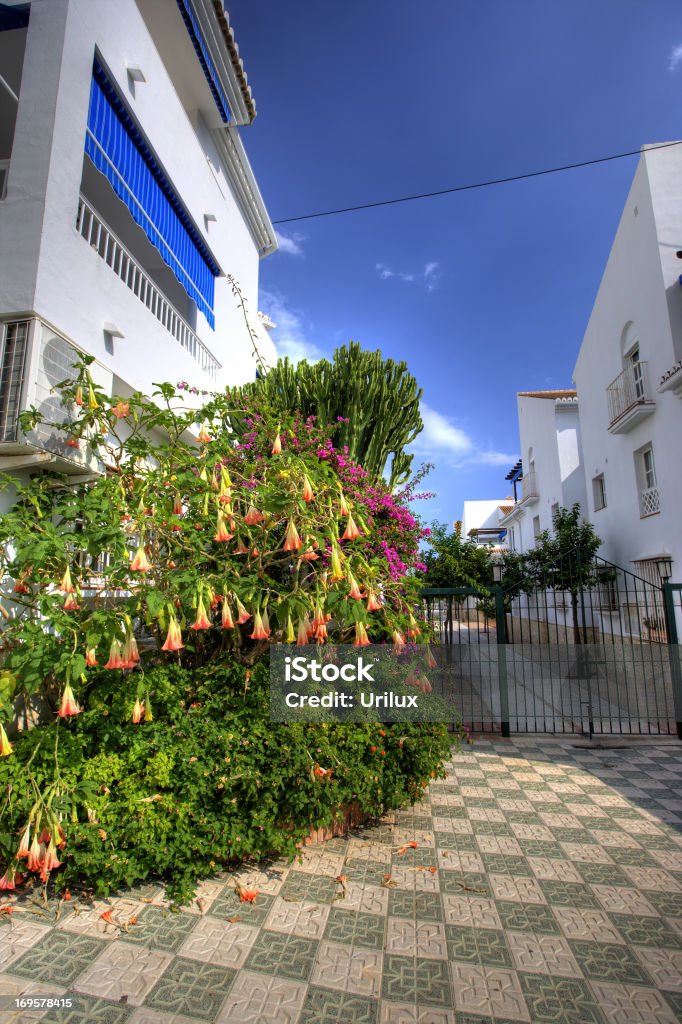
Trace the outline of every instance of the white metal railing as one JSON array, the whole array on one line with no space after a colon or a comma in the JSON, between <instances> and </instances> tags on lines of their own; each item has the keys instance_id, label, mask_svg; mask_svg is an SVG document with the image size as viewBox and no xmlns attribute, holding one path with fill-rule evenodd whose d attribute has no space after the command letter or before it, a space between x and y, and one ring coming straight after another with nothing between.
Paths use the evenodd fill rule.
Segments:
<instances>
[{"instance_id":1,"label":"white metal railing","mask_svg":"<svg viewBox=\"0 0 682 1024\"><path fill-rule=\"evenodd\" d=\"M215 379L221 364L162 293L152 282L149 277L107 225L81 195L79 202L76 229L122 281L146 306L165 328L210 377Z\"/></svg>"},{"instance_id":2,"label":"white metal railing","mask_svg":"<svg viewBox=\"0 0 682 1024\"><path fill-rule=\"evenodd\" d=\"M644 361L638 361L626 367L607 387L607 392L609 419L610 426L633 407L637 405L654 402L649 388L648 369L648 363Z\"/></svg>"},{"instance_id":3,"label":"white metal railing","mask_svg":"<svg viewBox=\"0 0 682 1024\"><path fill-rule=\"evenodd\" d=\"M640 517L642 518L660 512L660 497L658 489L655 486L641 491L639 495L640 507Z\"/></svg>"},{"instance_id":4,"label":"white metal railing","mask_svg":"<svg viewBox=\"0 0 682 1024\"><path fill-rule=\"evenodd\" d=\"M538 494L535 471L532 470L524 474L521 480L522 500L531 498L538 497Z\"/></svg>"}]
</instances>

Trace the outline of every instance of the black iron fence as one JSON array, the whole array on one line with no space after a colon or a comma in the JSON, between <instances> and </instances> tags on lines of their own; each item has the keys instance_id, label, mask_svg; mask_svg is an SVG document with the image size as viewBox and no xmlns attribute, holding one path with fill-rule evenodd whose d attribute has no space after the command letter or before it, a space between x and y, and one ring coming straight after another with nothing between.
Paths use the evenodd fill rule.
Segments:
<instances>
[{"instance_id":1,"label":"black iron fence","mask_svg":"<svg viewBox=\"0 0 682 1024\"><path fill-rule=\"evenodd\" d=\"M582 735L682 735L682 669L678 639L682 621L682 584L657 584L597 557L583 566L576 555L550 568L487 588L428 588L422 592L424 611L439 650L443 688L466 724L475 731L568 733Z\"/></svg>"}]
</instances>

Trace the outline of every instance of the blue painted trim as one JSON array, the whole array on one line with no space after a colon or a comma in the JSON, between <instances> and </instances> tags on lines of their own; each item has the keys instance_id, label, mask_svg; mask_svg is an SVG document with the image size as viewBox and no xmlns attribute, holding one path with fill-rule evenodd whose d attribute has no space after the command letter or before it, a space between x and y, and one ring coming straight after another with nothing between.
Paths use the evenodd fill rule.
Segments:
<instances>
[{"instance_id":1,"label":"blue painted trim","mask_svg":"<svg viewBox=\"0 0 682 1024\"><path fill-rule=\"evenodd\" d=\"M211 58L200 26L189 0L177 0L177 4L191 40L196 54L213 97L223 122L228 124L232 121L229 105Z\"/></svg>"}]
</instances>

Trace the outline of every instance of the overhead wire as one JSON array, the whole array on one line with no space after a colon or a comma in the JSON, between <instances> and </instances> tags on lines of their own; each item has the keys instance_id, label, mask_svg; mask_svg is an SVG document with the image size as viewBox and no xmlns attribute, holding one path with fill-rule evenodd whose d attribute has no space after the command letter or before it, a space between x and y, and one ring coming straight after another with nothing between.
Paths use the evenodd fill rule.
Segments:
<instances>
[{"instance_id":1,"label":"overhead wire","mask_svg":"<svg viewBox=\"0 0 682 1024\"><path fill-rule=\"evenodd\" d=\"M327 217L447 195L462 192L486 188L503 184L521 181L601 164L639 155L644 151L657 150L682 145L682 140L650 145L642 149L633 150L610 155L529 172L454 186L434 191L420 193L331 209L273 220L274 226L293 222Z\"/></svg>"}]
</instances>

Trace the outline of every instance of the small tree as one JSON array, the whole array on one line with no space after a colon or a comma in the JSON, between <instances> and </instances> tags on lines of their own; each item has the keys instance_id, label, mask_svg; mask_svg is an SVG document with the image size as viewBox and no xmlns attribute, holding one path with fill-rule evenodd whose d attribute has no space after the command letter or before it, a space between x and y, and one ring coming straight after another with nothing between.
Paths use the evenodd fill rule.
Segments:
<instances>
[{"instance_id":1,"label":"small tree","mask_svg":"<svg viewBox=\"0 0 682 1024\"><path fill-rule=\"evenodd\" d=\"M535 547L520 557L507 563L504 579L505 588L517 584L519 590L530 590L539 587L569 593L571 598L572 618L576 643L586 642L586 638L581 632L578 604L581 591L596 587L601 579L595 561L595 555L602 542L595 532L593 525L583 518L580 506L577 502L569 509L562 507L555 511L553 517L553 534L545 530L538 535Z\"/></svg>"},{"instance_id":2,"label":"small tree","mask_svg":"<svg viewBox=\"0 0 682 1024\"><path fill-rule=\"evenodd\" d=\"M431 550L425 553L424 560L426 567L424 582L427 587L471 587L484 589L493 582L492 560L489 548L477 546L472 540L463 540L460 532L454 531L450 534L446 525L435 520L431 527L431 533L428 539Z\"/></svg>"}]
</instances>

